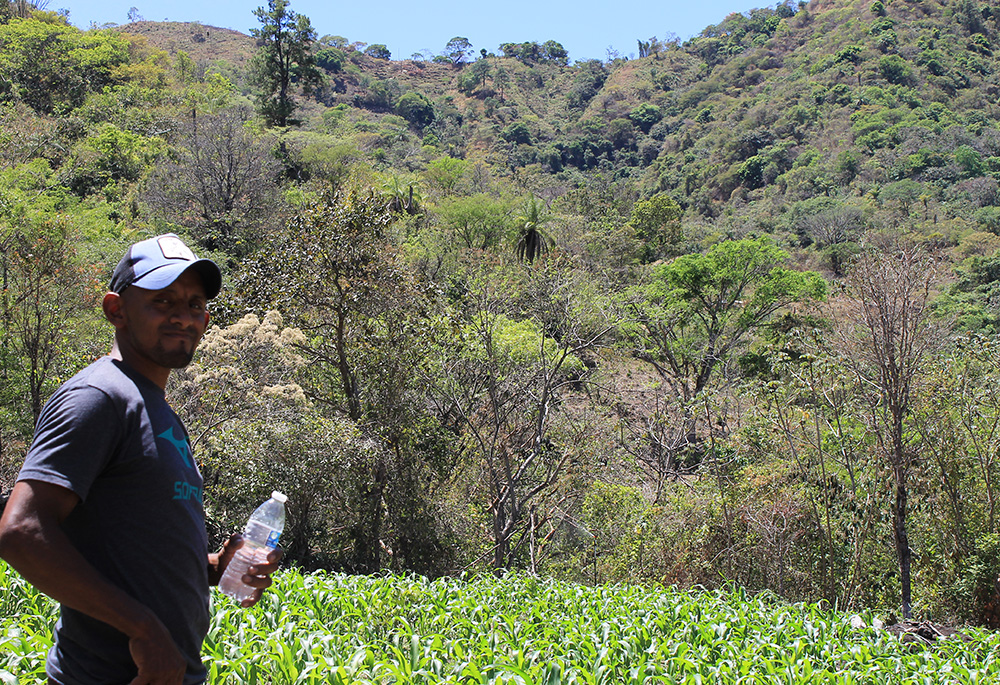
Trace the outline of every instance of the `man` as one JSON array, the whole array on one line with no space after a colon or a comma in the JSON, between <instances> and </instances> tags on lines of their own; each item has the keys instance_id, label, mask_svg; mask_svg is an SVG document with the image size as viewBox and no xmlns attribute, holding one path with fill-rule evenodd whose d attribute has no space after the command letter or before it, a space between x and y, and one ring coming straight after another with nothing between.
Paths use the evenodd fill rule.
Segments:
<instances>
[{"instance_id":1,"label":"man","mask_svg":"<svg viewBox=\"0 0 1000 685\"><path fill-rule=\"evenodd\" d=\"M177 236L168 234L134 244L115 269L102 311L116 331L111 353L87 367L59 388L43 409L30 450L0 521L0 554L33 585L62 604L46 668L50 683L61 685L159 684L202 683L207 675L199 654L209 623L209 584L216 584L242 540L234 535L218 553L209 554L202 497L202 478L194 461L186 431L165 400L165 388L171 369L187 366L209 322L207 304L221 289L221 273L213 261L197 258ZM258 601L281 557L277 550L242 579L257 589L246 606Z\"/></svg>"}]
</instances>

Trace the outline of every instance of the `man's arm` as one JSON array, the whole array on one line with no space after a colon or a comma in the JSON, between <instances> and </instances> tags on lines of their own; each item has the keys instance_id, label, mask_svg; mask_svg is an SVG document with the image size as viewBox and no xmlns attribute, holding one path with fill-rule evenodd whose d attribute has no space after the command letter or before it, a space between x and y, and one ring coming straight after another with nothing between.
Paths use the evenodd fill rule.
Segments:
<instances>
[{"instance_id":1,"label":"man's arm","mask_svg":"<svg viewBox=\"0 0 1000 685\"><path fill-rule=\"evenodd\" d=\"M251 565L248 569L248 575L243 575L243 582L255 588L253 595L244 601L240 606L248 607L258 603L263 593L272 583L271 575L276 571L283 554L280 549L272 549L268 554L266 563ZM208 557L209 585L218 585L229 563L243 543L242 536L238 533L231 536L217 553L210 553Z\"/></svg>"},{"instance_id":2,"label":"man's arm","mask_svg":"<svg viewBox=\"0 0 1000 685\"><path fill-rule=\"evenodd\" d=\"M65 535L61 524L79 502L78 496L66 487L29 480L16 483L0 521L0 556L40 591L64 605L111 625L129 637L129 648L140 673L135 682L162 684L183 682L185 661L162 622L145 606L108 581L82 556Z\"/></svg>"}]
</instances>

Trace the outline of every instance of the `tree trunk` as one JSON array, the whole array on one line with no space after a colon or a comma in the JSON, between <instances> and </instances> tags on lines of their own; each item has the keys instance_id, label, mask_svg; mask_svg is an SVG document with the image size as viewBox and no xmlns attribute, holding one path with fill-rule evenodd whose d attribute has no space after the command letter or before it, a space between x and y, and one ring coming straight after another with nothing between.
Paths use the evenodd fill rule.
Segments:
<instances>
[{"instance_id":1,"label":"tree trunk","mask_svg":"<svg viewBox=\"0 0 1000 685\"><path fill-rule=\"evenodd\" d=\"M893 526L894 538L898 559L902 598L902 612L904 618L911 618L911 551L908 541L907 524L906 520L907 512L907 477L906 466L898 465L893 468L895 481L895 498L893 506Z\"/></svg>"},{"instance_id":2,"label":"tree trunk","mask_svg":"<svg viewBox=\"0 0 1000 685\"><path fill-rule=\"evenodd\" d=\"M336 330L336 347L338 358L338 370L341 378L342 386L347 404L349 417L356 422L361 421L362 413L357 379L352 370L347 355L347 313L339 311Z\"/></svg>"},{"instance_id":3,"label":"tree trunk","mask_svg":"<svg viewBox=\"0 0 1000 685\"><path fill-rule=\"evenodd\" d=\"M380 455L373 468L373 479L371 484L363 494L361 517L355 529L354 571L360 573L375 573L380 570L381 530L383 518L383 499L385 486L388 478L387 466Z\"/></svg>"},{"instance_id":4,"label":"tree trunk","mask_svg":"<svg viewBox=\"0 0 1000 685\"><path fill-rule=\"evenodd\" d=\"M509 541L505 532L507 527L504 504L501 500L498 510L494 512L493 520L494 538L494 559L493 564L494 572L497 576L501 576L507 565L509 550Z\"/></svg>"}]
</instances>

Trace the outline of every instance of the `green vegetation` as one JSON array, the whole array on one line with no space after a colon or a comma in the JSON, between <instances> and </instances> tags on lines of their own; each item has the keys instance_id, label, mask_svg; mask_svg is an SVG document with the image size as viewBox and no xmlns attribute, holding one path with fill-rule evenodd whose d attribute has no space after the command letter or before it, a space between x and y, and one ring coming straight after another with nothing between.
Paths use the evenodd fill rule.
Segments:
<instances>
[{"instance_id":1,"label":"green vegetation","mask_svg":"<svg viewBox=\"0 0 1000 685\"><path fill-rule=\"evenodd\" d=\"M428 580L410 576L363 577L334 574L303 575L290 571L279 573L276 584L259 606L245 611L216 594L205 654L210 683L385 683L390 682L461 683L864 683L893 682L905 685L932 682L975 683L992 681L999 673L996 635L970 631L967 641L956 638L936 648L908 646L887 632L853 625L847 615L811 604L790 605L767 593L755 596L739 590L694 591L621 585L591 588L515 574L502 580L489 578ZM0 678L40 676L47 642L46 625L53 607L0 564L5 611L0 616ZM867 626L872 617L858 616Z\"/></svg>"},{"instance_id":2,"label":"green vegetation","mask_svg":"<svg viewBox=\"0 0 1000 685\"><path fill-rule=\"evenodd\" d=\"M39 408L58 383L108 348L98 306L103 282L127 243L175 230L223 266L225 282L203 350L168 390L197 443L213 542L238 526L273 487L289 492L288 560L305 571L418 574L431 578L521 570L597 588L607 583L723 587L861 610L1000 626L996 547L1000 531L1000 461L996 460L1000 257L1000 13L975 0L784 3L726 17L689 40L637 38L638 57L575 61L555 39L478 47L457 35L436 54L392 59L392 46L323 35L284 1L246 10L262 23L252 37L196 24L144 22L83 32L28 2L0 1L0 494L9 491Z\"/></svg>"}]
</instances>

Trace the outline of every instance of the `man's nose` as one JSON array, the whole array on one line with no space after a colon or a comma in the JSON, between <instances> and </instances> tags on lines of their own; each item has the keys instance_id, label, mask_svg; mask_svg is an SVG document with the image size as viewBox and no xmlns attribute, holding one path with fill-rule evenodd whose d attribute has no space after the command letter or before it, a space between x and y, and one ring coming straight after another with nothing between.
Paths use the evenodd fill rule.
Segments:
<instances>
[{"instance_id":1,"label":"man's nose","mask_svg":"<svg viewBox=\"0 0 1000 685\"><path fill-rule=\"evenodd\" d=\"M173 323L180 323L186 326L191 324L195 319L195 314L192 309L185 305L179 305L181 306L176 306L171 309L169 320Z\"/></svg>"}]
</instances>

